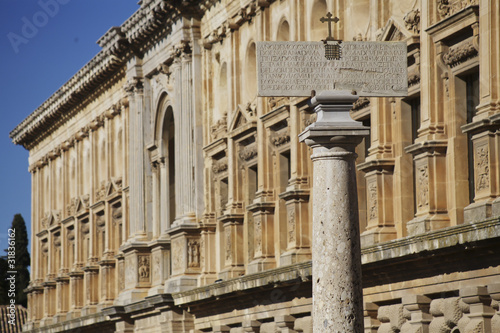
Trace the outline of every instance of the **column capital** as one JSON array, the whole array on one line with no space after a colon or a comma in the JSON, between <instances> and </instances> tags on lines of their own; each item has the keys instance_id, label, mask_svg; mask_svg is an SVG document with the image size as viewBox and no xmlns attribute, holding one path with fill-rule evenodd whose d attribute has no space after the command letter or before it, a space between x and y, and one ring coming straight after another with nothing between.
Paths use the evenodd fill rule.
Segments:
<instances>
[{"instance_id":1,"label":"column capital","mask_svg":"<svg viewBox=\"0 0 500 333\"><path fill-rule=\"evenodd\" d=\"M356 145L360 143L364 136L369 135L369 127L364 126L361 122L353 120L350 116L350 110L359 97L348 91L324 91L311 98L309 104L314 110L317 115L317 121L306 128L303 132L299 134L299 141L304 142L309 146L313 147L322 146L329 148L339 146L347 146L346 149L353 150Z\"/></svg>"}]
</instances>

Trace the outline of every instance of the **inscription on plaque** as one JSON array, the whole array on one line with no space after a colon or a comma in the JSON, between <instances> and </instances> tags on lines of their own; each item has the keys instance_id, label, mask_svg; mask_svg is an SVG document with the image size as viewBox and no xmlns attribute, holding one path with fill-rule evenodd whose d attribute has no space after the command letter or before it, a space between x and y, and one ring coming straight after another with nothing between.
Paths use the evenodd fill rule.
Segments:
<instances>
[{"instance_id":1,"label":"inscription on plaque","mask_svg":"<svg viewBox=\"0 0 500 333\"><path fill-rule=\"evenodd\" d=\"M327 60L324 55L324 44L320 42L257 42L258 86L259 96L310 96L312 89L317 92L331 90L355 90L359 96L407 96L407 48L405 42L342 42L342 58L338 60Z\"/></svg>"}]
</instances>

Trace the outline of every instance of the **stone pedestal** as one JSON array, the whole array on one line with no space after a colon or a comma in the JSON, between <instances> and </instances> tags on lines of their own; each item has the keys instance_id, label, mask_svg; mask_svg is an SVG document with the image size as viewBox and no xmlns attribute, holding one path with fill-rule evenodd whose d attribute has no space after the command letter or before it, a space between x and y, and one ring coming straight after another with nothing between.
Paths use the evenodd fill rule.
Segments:
<instances>
[{"instance_id":1,"label":"stone pedestal","mask_svg":"<svg viewBox=\"0 0 500 333\"><path fill-rule=\"evenodd\" d=\"M198 279L200 272L200 235L199 224L194 219L190 220L185 219L178 220L168 232L171 238L172 274L165 283L167 293L179 292L197 287Z\"/></svg>"},{"instance_id":2,"label":"stone pedestal","mask_svg":"<svg viewBox=\"0 0 500 333\"><path fill-rule=\"evenodd\" d=\"M313 274L313 332L363 332L363 300L361 274L361 257L355 169L355 148L369 132L368 128L350 118L349 111L358 97L346 91L324 92L312 98L311 103L318 116L317 121L308 127L298 137L312 148L313 174L313 242L312 246Z\"/></svg>"}]
</instances>

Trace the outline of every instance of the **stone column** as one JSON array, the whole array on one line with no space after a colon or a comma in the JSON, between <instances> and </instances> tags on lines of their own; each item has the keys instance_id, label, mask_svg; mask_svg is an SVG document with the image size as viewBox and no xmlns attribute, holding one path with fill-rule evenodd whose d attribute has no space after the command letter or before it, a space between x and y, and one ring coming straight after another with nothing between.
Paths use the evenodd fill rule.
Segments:
<instances>
[{"instance_id":1,"label":"stone column","mask_svg":"<svg viewBox=\"0 0 500 333\"><path fill-rule=\"evenodd\" d=\"M317 121L299 135L300 140L312 147L313 175L313 242L312 246L313 274L313 332L354 332L358 333L363 331L363 297L361 279L361 259L355 166L355 148L369 132L368 128L350 118L349 111L358 97L345 91L332 91L321 93L311 99L311 104L318 116Z\"/></svg>"}]
</instances>

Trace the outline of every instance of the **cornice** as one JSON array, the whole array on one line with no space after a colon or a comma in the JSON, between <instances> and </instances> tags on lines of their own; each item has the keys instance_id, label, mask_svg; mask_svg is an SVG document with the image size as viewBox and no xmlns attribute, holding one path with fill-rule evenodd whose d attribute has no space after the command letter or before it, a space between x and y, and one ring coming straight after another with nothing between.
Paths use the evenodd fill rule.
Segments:
<instances>
[{"instance_id":1,"label":"cornice","mask_svg":"<svg viewBox=\"0 0 500 333\"><path fill-rule=\"evenodd\" d=\"M30 150L36 144L36 140L43 131L58 125L65 121L68 114L81 103L104 82L114 75L120 68L124 68L128 59L134 56L141 57L147 41L159 32L165 34L169 32L174 22L181 14L179 8L185 10L185 3L177 4L178 1L156 0L142 1L141 6L132 16L119 27L111 27L97 42L102 50L69 80L32 113L10 132L10 137L15 144L21 145Z\"/></svg>"},{"instance_id":2,"label":"cornice","mask_svg":"<svg viewBox=\"0 0 500 333\"><path fill-rule=\"evenodd\" d=\"M128 107L128 98L124 98L115 104L98 116L93 119L87 124L79 129L69 137L60 141L62 142L53 149L30 165L28 169L31 172L35 172L48 164L49 160L53 160L64 155L62 154L75 146L75 143L82 140L89 135L89 131L95 131L104 126L105 126L105 119L111 119L120 114L124 108Z\"/></svg>"}]
</instances>

